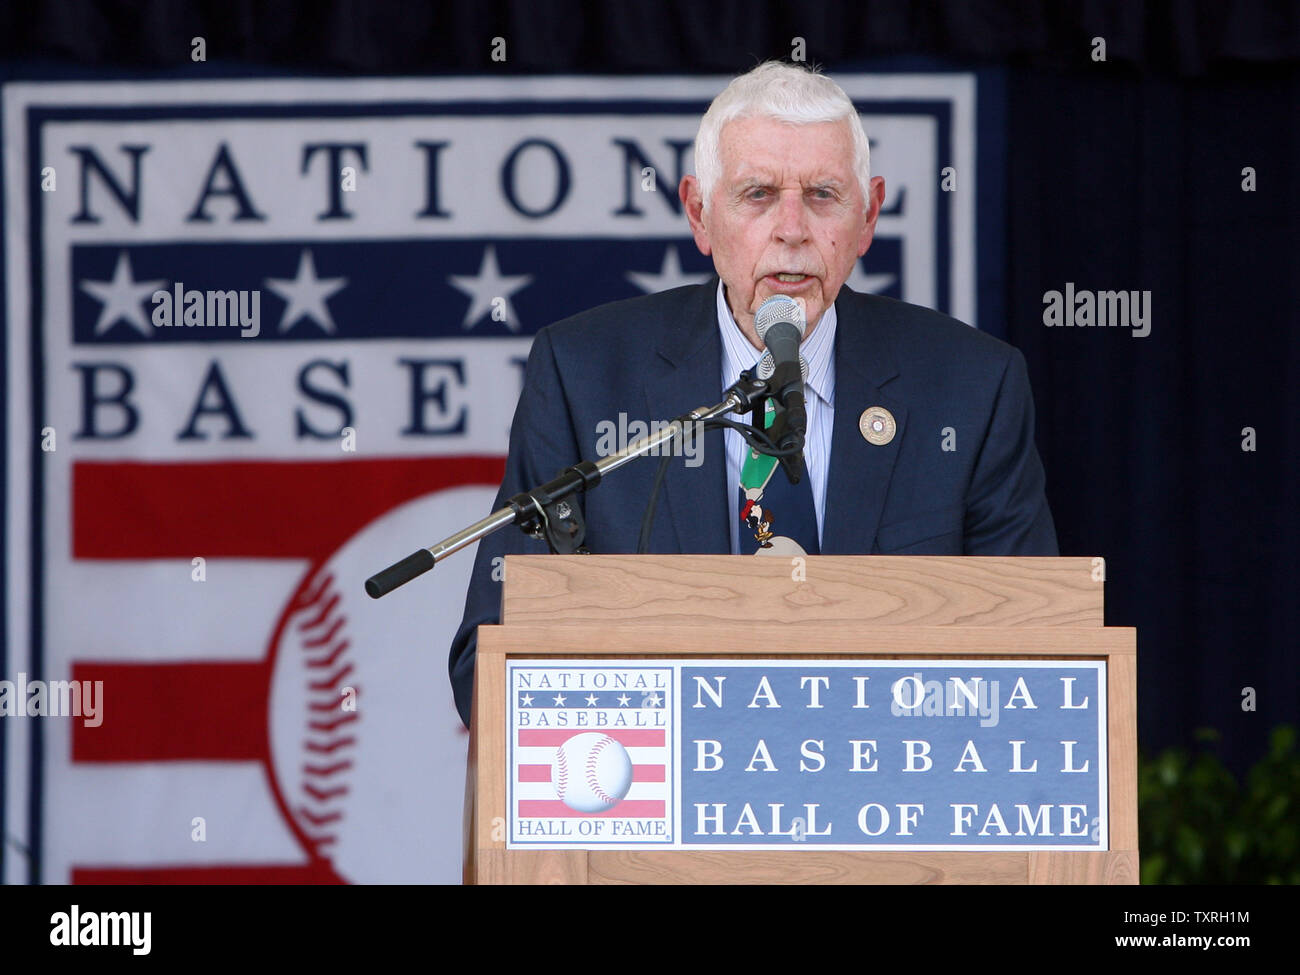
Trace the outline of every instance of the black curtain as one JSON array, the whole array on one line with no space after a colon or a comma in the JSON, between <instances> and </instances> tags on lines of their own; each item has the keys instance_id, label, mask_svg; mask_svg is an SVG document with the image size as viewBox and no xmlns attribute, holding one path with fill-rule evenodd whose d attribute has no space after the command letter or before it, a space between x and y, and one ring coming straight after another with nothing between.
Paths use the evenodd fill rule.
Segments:
<instances>
[{"instance_id":1,"label":"black curtain","mask_svg":"<svg viewBox=\"0 0 1300 975\"><path fill-rule=\"evenodd\" d=\"M121 75L190 78L246 73L342 75L739 72L768 57L789 57L795 38L804 38L808 59L834 70L919 56L944 67L997 69L1005 89L1005 185L1005 333L1027 356L1038 405L1038 434L1063 553L1107 557L1108 623L1139 627L1140 742L1148 750L1191 741L1193 729L1210 725L1225 733L1224 755L1238 771L1261 753L1267 732L1278 722L1300 720L1300 671L1296 653L1300 539L1296 517L1300 256L1300 5L1293 2L1020 2L694 3L690 2L401 4L362 0L285 3L69 0L0 6L0 77ZM1151 335L1135 339L1128 329L1054 329L1043 325L1043 296L1070 283L1081 289L1151 291ZM491 61L491 39L507 38L507 62ZM207 63L191 61L191 38L205 39ZM1246 687L1257 693L1256 711L1241 708ZM1255 430L1255 451L1241 450L1246 427ZM1241 188L1246 166L1256 174L1254 192ZM1105 41L1105 61L1094 60L1097 37Z\"/></svg>"},{"instance_id":2,"label":"black curtain","mask_svg":"<svg viewBox=\"0 0 1300 975\"><path fill-rule=\"evenodd\" d=\"M41 0L0 5L0 58L58 58L84 65L162 67L190 64L190 38L204 36L210 58L317 71L398 74L454 71L537 72L739 71L758 60L790 54L793 37L805 38L809 58L826 64L877 56L926 55L1043 66L1088 66L1094 36L1106 39L1108 61L1192 78L1234 63L1275 64L1300 59L1300 6L1291 0L868 0L716 0L707 4L689 0L462 0L450 3L386 0ZM509 39L507 62L493 62L489 40L496 35Z\"/></svg>"},{"instance_id":3,"label":"black curtain","mask_svg":"<svg viewBox=\"0 0 1300 975\"><path fill-rule=\"evenodd\" d=\"M1300 714L1300 665L1297 658L1297 415L1300 410L1300 193L1300 77L1295 73L1232 72L1229 76L1180 81L1104 71L1068 73L1013 69L1008 88L1008 337L1028 358L1039 418L1038 434L1063 554L1107 556L1107 623L1139 627L1140 742L1146 749L1189 741L1200 725L1222 731L1228 756L1237 768L1261 752L1269 728ZM1124 329L1044 327L1043 294L1070 281L1078 288L1151 290L1151 334L1137 339ZM1247 687L1256 689L1258 711L1242 710ZM1244 428L1255 430L1255 451L1243 451ZM1255 173L1255 191L1242 190L1247 167Z\"/></svg>"}]
</instances>

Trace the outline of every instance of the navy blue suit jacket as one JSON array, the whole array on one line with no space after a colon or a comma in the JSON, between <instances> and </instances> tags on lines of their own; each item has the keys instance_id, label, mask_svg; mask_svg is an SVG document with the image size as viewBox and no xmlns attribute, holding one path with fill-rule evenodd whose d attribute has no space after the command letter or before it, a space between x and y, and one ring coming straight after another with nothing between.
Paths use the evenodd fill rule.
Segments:
<instances>
[{"instance_id":1,"label":"navy blue suit jacket","mask_svg":"<svg viewBox=\"0 0 1300 975\"><path fill-rule=\"evenodd\" d=\"M1044 473L1033 439L1033 405L1024 361L1017 349L935 311L842 288L837 299L834 421L821 550L823 554L1056 555L1056 535L1044 492ZM668 419L721 400L721 340L716 316L717 277L707 283L604 305L547 327L534 340L511 433L506 472L496 503L549 479L578 459L594 459L601 421ZM728 479L722 430L706 433L701 465L692 468L675 458L665 481L649 550L658 553L730 553ZM506 554L547 551L544 545L509 527L480 542L462 623L451 648L450 671L458 712L469 723L477 625L498 621L501 592L493 577L493 559ZM588 526L587 546L597 554L633 553L658 460L635 460L580 499ZM884 406L896 418L897 433L887 446L872 445L859 433L859 416L870 406ZM955 449L943 450L946 427L955 435Z\"/></svg>"}]
</instances>

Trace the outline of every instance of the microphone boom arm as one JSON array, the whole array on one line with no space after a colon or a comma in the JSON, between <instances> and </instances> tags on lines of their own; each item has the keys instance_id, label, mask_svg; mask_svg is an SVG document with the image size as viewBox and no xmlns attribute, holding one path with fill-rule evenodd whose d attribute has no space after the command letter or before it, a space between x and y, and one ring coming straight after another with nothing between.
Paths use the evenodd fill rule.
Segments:
<instances>
[{"instance_id":1,"label":"microphone boom arm","mask_svg":"<svg viewBox=\"0 0 1300 975\"><path fill-rule=\"evenodd\" d=\"M605 475L648 453L675 436L689 436L685 424L708 420L733 412L749 412L769 394L771 383L753 376L743 375L739 381L728 389L722 401L709 407L699 407L658 430L627 445L624 449L593 463L585 460L564 469L552 481L511 497L506 504L486 517L428 547L420 549L367 579L365 585L367 595L377 599L433 568L438 562L511 524L517 524L531 535L545 539L553 551L565 553L579 552L586 531L579 509L565 500L568 496L596 487Z\"/></svg>"}]
</instances>

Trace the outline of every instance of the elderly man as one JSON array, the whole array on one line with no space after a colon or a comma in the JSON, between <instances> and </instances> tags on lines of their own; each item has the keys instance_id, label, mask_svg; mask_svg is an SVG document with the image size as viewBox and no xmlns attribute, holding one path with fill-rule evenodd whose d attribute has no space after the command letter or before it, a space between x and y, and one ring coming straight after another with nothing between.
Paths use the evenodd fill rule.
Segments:
<instances>
[{"instance_id":1,"label":"elderly man","mask_svg":"<svg viewBox=\"0 0 1300 975\"><path fill-rule=\"evenodd\" d=\"M1054 555L1058 549L1033 436L1032 403L1023 358L1009 346L936 312L881 297L857 294L842 286L871 241L884 196L884 179L870 176L868 142L850 100L830 79L799 67L769 62L734 80L712 103L696 135L694 176L684 177L679 191L698 248L713 259L718 277L705 284L602 306L543 329L531 349L498 504L582 458L596 457L597 429L620 415L660 420L713 401L763 354L754 316L765 299L784 294L802 305L808 326L800 350L808 365L806 476L796 485L748 450L734 431L706 433L700 466L672 465L649 550L664 553L761 553L775 535L807 552L834 554ZM469 722L476 627L498 617L500 555L546 549L515 530L485 538L479 548L462 624L451 649L450 670L458 711ZM633 553L657 463L641 460L581 498L592 552Z\"/></svg>"}]
</instances>

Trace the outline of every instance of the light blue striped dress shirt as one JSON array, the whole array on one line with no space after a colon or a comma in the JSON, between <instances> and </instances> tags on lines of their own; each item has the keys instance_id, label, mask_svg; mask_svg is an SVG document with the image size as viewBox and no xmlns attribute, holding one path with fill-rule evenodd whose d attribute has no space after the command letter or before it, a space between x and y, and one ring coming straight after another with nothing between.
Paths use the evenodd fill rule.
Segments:
<instances>
[{"instance_id":1,"label":"light blue striped dress shirt","mask_svg":"<svg viewBox=\"0 0 1300 975\"><path fill-rule=\"evenodd\" d=\"M826 492L833 426L835 374L833 349L837 320L836 311L833 305L824 312L821 320L801 345L800 352L808 363L809 375L805 387L808 428L804 454L814 505L820 543L823 533ZM717 316L722 339L722 384L724 389L736 381L741 371L755 367L763 353L754 348L735 322L726 301L724 286L720 280L717 293ZM729 485L730 536L732 554L739 554L739 487L741 470L748 448L740 434L729 429L724 432ZM784 472L778 471L773 476L784 476ZM733 414L730 419L741 419Z\"/></svg>"}]
</instances>

